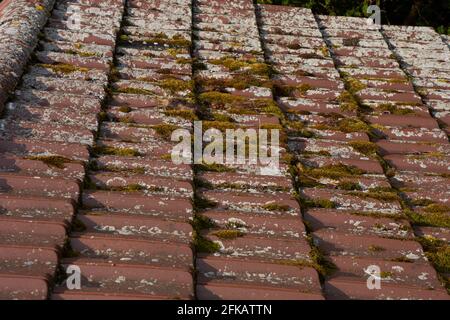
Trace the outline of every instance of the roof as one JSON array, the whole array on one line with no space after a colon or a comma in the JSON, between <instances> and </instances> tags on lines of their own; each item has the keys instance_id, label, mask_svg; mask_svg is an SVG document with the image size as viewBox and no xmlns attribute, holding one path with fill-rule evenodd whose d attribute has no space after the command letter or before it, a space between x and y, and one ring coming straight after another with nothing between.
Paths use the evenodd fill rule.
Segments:
<instances>
[{"instance_id":1,"label":"roof","mask_svg":"<svg viewBox=\"0 0 450 320\"><path fill-rule=\"evenodd\" d=\"M309 9L255 4L249 0L228 1L184 0L77 0L32 1L19 0L0 4L0 105L5 105L0 130L0 299L282 299L286 300L359 299L449 299L444 282L448 281L449 201L450 49L448 39L429 28L368 25L365 19L314 15ZM202 120L205 126L221 128L279 128L282 132L281 174L273 176L256 166L174 164L169 157L174 144L169 135L176 127L192 130L193 120ZM67 287L65 269L77 265L82 273L81 289L72 291ZM380 290L370 290L367 284L371 275L382 282Z\"/></svg>"}]
</instances>

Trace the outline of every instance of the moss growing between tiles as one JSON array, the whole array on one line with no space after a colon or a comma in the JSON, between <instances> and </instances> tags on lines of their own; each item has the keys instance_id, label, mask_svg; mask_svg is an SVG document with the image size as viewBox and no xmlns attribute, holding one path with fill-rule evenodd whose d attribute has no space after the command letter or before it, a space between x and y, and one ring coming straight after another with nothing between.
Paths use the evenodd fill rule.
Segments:
<instances>
[{"instance_id":1,"label":"moss growing between tiles","mask_svg":"<svg viewBox=\"0 0 450 320\"><path fill-rule=\"evenodd\" d=\"M196 165L195 170L198 171L217 172L233 172L236 170L234 169L221 164L198 164L200 165Z\"/></svg>"},{"instance_id":2,"label":"moss growing between tiles","mask_svg":"<svg viewBox=\"0 0 450 320\"><path fill-rule=\"evenodd\" d=\"M202 210L207 209L214 208L218 206L218 203L214 201L207 199L198 195L195 195L194 198L194 205L197 209Z\"/></svg>"},{"instance_id":3,"label":"moss growing between tiles","mask_svg":"<svg viewBox=\"0 0 450 320\"><path fill-rule=\"evenodd\" d=\"M358 191L362 190L362 188L359 183L350 181L341 181L337 186L338 188L342 190L353 191Z\"/></svg>"},{"instance_id":4,"label":"moss growing between tiles","mask_svg":"<svg viewBox=\"0 0 450 320\"><path fill-rule=\"evenodd\" d=\"M48 166L50 167L54 167L59 169L63 169L65 168L65 164L73 162L73 161L67 158L59 156L31 156L26 158L26 159L40 161L44 163Z\"/></svg>"},{"instance_id":5,"label":"moss growing between tiles","mask_svg":"<svg viewBox=\"0 0 450 320\"><path fill-rule=\"evenodd\" d=\"M206 239L202 236L196 231L194 231L194 236L193 245L195 248L196 252L205 253L214 253L220 251L220 245L216 243Z\"/></svg>"},{"instance_id":6,"label":"moss growing between tiles","mask_svg":"<svg viewBox=\"0 0 450 320\"><path fill-rule=\"evenodd\" d=\"M377 106L377 110L384 112L389 112L390 114L397 115L405 115L412 114L416 113L413 110L405 108L398 108L398 106L394 104L388 103L384 104L381 104Z\"/></svg>"},{"instance_id":7,"label":"moss growing between tiles","mask_svg":"<svg viewBox=\"0 0 450 320\"><path fill-rule=\"evenodd\" d=\"M388 191L376 190L370 189L369 191L365 192L358 191L352 192L349 194L362 198L368 198L375 199L381 201L394 201L399 200L399 198L398 194L394 191Z\"/></svg>"},{"instance_id":8,"label":"moss growing between tiles","mask_svg":"<svg viewBox=\"0 0 450 320\"><path fill-rule=\"evenodd\" d=\"M176 93L182 91L193 90L194 85L192 81L186 81L175 79L166 79L159 82L158 85L163 88L168 90L172 93Z\"/></svg>"},{"instance_id":9,"label":"moss growing between tiles","mask_svg":"<svg viewBox=\"0 0 450 320\"><path fill-rule=\"evenodd\" d=\"M193 110L178 110L174 109L172 110L168 110L164 112L165 115L169 117L179 117L188 120L193 121L198 120L198 118Z\"/></svg>"},{"instance_id":10,"label":"moss growing between tiles","mask_svg":"<svg viewBox=\"0 0 450 320\"><path fill-rule=\"evenodd\" d=\"M417 225L428 226L441 227L450 228L450 217L448 212L435 211L433 212L426 212L419 213L411 210L407 210L406 213L413 223Z\"/></svg>"},{"instance_id":11,"label":"moss growing between tiles","mask_svg":"<svg viewBox=\"0 0 450 320\"><path fill-rule=\"evenodd\" d=\"M386 250L386 249L380 246L376 245L370 245L368 248L369 251L374 252L382 252Z\"/></svg>"},{"instance_id":12,"label":"moss growing between tiles","mask_svg":"<svg viewBox=\"0 0 450 320\"><path fill-rule=\"evenodd\" d=\"M242 237L245 235L243 232L236 230L232 230L226 229L228 230L221 230L213 232L213 235L221 239L228 240L232 240L237 238Z\"/></svg>"},{"instance_id":13,"label":"moss growing between tiles","mask_svg":"<svg viewBox=\"0 0 450 320\"><path fill-rule=\"evenodd\" d=\"M79 67L74 65L61 63L57 63L55 64L39 64L39 66L40 66L47 69L51 69L52 71L57 73L68 74L76 72L81 72L85 73L89 71L89 68Z\"/></svg>"},{"instance_id":14,"label":"moss growing between tiles","mask_svg":"<svg viewBox=\"0 0 450 320\"><path fill-rule=\"evenodd\" d=\"M108 146L94 146L92 149L93 153L97 154L98 155L109 155L122 156L137 157L141 155L138 151L130 148L119 148Z\"/></svg>"},{"instance_id":15,"label":"moss growing between tiles","mask_svg":"<svg viewBox=\"0 0 450 320\"><path fill-rule=\"evenodd\" d=\"M337 207L337 204L334 202L330 200L326 199L307 199L301 198L300 201L304 208L318 208L333 209Z\"/></svg>"},{"instance_id":16,"label":"moss growing between tiles","mask_svg":"<svg viewBox=\"0 0 450 320\"><path fill-rule=\"evenodd\" d=\"M269 211L289 211L290 207L287 205L282 205L275 203L270 203L262 206L263 209Z\"/></svg>"},{"instance_id":17,"label":"moss growing between tiles","mask_svg":"<svg viewBox=\"0 0 450 320\"><path fill-rule=\"evenodd\" d=\"M358 168L353 166L349 166L341 164L337 164L335 165L327 165L320 168L306 168L308 167L299 168L301 173L308 176L315 178L322 178L339 179L344 177L359 176L365 173L364 171Z\"/></svg>"},{"instance_id":18,"label":"moss growing between tiles","mask_svg":"<svg viewBox=\"0 0 450 320\"><path fill-rule=\"evenodd\" d=\"M222 66L226 68L232 72L243 71L247 71L252 74L261 75L266 75L270 72L270 68L267 64L259 62L254 59L237 59L233 57L222 57L224 58L209 60L208 62L212 64Z\"/></svg>"},{"instance_id":19,"label":"moss growing between tiles","mask_svg":"<svg viewBox=\"0 0 450 320\"><path fill-rule=\"evenodd\" d=\"M178 128L177 126L170 124L161 124L159 125L152 126L152 127L156 132L159 135L163 138L170 141L172 133Z\"/></svg>"},{"instance_id":20,"label":"moss growing between tiles","mask_svg":"<svg viewBox=\"0 0 450 320\"><path fill-rule=\"evenodd\" d=\"M220 106L232 105L236 105L244 101L244 98L237 96L232 95L228 93L225 93L214 91L210 92L206 92L199 95L199 100L201 103L212 104Z\"/></svg>"},{"instance_id":21,"label":"moss growing between tiles","mask_svg":"<svg viewBox=\"0 0 450 320\"><path fill-rule=\"evenodd\" d=\"M222 91L228 88L233 88L237 90L244 90L251 87L259 87L272 88L272 82L266 79L261 79L251 74L238 74L229 79L209 79L205 78L197 77L196 81L203 89L217 91Z\"/></svg>"},{"instance_id":22,"label":"moss growing between tiles","mask_svg":"<svg viewBox=\"0 0 450 320\"><path fill-rule=\"evenodd\" d=\"M374 143L366 141L351 141L349 144L352 148L364 155L368 156L372 156L376 155L379 150L378 146Z\"/></svg>"},{"instance_id":23,"label":"moss growing between tiles","mask_svg":"<svg viewBox=\"0 0 450 320\"><path fill-rule=\"evenodd\" d=\"M430 236L426 236L417 239L422 245L425 249L427 258L428 258L439 272L446 273L450 273L450 246L446 242Z\"/></svg>"},{"instance_id":24,"label":"moss growing between tiles","mask_svg":"<svg viewBox=\"0 0 450 320\"><path fill-rule=\"evenodd\" d=\"M154 92L150 90L143 89L141 88L128 87L126 88L118 88L113 90L113 93L123 93L128 94L145 95L154 95Z\"/></svg>"}]
</instances>

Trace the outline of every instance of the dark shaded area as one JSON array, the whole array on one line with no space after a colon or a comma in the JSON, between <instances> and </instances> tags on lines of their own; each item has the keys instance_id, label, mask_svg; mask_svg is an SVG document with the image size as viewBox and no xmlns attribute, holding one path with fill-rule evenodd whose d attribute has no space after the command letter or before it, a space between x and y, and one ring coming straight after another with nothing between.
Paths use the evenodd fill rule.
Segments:
<instances>
[{"instance_id":1,"label":"dark shaded area","mask_svg":"<svg viewBox=\"0 0 450 320\"><path fill-rule=\"evenodd\" d=\"M450 34L450 0L358 0L261 0L257 0L258 3L299 6L312 9L314 13L318 14L347 16L364 17L368 16L367 11L367 7L372 4L377 5L382 9L382 23L396 25L423 26L433 26L439 33Z\"/></svg>"}]
</instances>

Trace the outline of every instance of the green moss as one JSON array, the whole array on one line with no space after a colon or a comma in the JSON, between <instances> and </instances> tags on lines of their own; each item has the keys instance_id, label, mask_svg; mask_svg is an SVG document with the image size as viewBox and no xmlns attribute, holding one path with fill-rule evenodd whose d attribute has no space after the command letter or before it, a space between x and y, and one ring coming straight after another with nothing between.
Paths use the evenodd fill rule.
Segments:
<instances>
[{"instance_id":1,"label":"green moss","mask_svg":"<svg viewBox=\"0 0 450 320\"><path fill-rule=\"evenodd\" d=\"M213 91L209 92L206 92L199 95L199 98L200 102L205 103L219 105L223 106L228 105L235 105L239 103L244 101L244 98L237 96L232 95L228 93L224 93Z\"/></svg>"},{"instance_id":2,"label":"green moss","mask_svg":"<svg viewBox=\"0 0 450 320\"><path fill-rule=\"evenodd\" d=\"M193 81L187 81L175 79L164 79L158 83L159 86L170 91L171 93L175 93L188 90L192 91L194 86Z\"/></svg>"},{"instance_id":3,"label":"green moss","mask_svg":"<svg viewBox=\"0 0 450 320\"><path fill-rule=\"evenodd\" d=\"M217 172L233 172L236 170L234 169L221 164L198 164L200 165L196 165L196 170L198 171Z\"/></svg>"},{"instance_id":4,"label":"green moss","mask_svg":"<svg viewBox=\"0 0 450 320\"><path fill-rule=\"evenodd\" d=\"M337 269L337 268L331 261L327 259L323 252L318 248L314 246L312 241L310 241L312 249L311 250L309 254L313 262L311 266L317 270L322 277L326 277L329 276L334 273Z\"/></svg>"},{"instance_id":5,"label":"green moss","mask_svg":"<svg viewBox=\"0 0 450 320\"><path fill-rule=\"evenodd\" d=\"M358 168L353 166L349 166L341 164L334 165L327 165L321 168L304 168L301 172L308 176L315 178L322 178L339 179L345 177L355 176L359 176L365 173L364 171Z\"/></svg>"},{"instance_id":6,"label":"green moss","mask_svg":"<svg viewBox=\"0 0 450 320\"><path fill-rule=\"evenodd\" d=\"M58 156L32 156L27 158L27 159L40 161L46 164L46 165L50 167L54 167L59 169L63 169L65 168L65 164L68 163L72 162L71 160L64 157Z\"/></svg>"},{"instance_id":7,"label":"green moss","mask_svg":"<svg viewBox=\"0 0 450 320\"><path fill-rule=\"evenodd\" d=\"M145 189L144 187L138 184L131 184L126 186L120 187L112 187L107 189L111 191L126 192L136 192L141 191Z\"/></svg>"},{"instance_id":8,"label":"green moss","mask_svg":"<svg viewBox=\"0 0 450 320\"><path fill-rule=\"evenodd\" d=\"M108 115L105 111L101 111L97 116L99 122L108 121L109 119Z\"/></svg>"},{"instance_id":9,"label":"green moss","mask_svg":"<svg viewBox=\"0 0 450 320\"><path fill-rule=\"evenodd\" d=\"M446 242L436 238L432 237L422 237L418 239L419 241L425 249L427 258L430 260L438 272L446 273L450 273L450 246Z\"/></svg>"},{"instance_id":10,"label":"green moss","mask_svg":"<svg viewBox=\"0 0 450 320\"><path fill-rule=\"evenodd\" d=\"M341 181L340 183L339 181L338 187L339 189L351 191L357 191L362 190L362 188L359 183L354 182L350 181Z\"/></svg>"},{"instance_id":11,"label":"green moss","mask_svg":"<svg viewBox=\"0 0 450 320\"><path fill-rule=\"evenodd\" d=\"M395 191L389 189L379 188L372 188L368 190L370 191L364 192L359 192L359 191L350 193L353 195L364 198L370 198L382 201L391 201L400 200L399 196L398 195Z\"/></svg>"},{"instance_id":12,"label":"green moss","mask_svg":"<svg viewBox=\"0 0 450 320\"><path fill-rule=\"evenodd\" d=\"M338 129L343 132L345 133L358 132L370 132L371 130L369 126L365 123L362 121L358 119L344 118L346 119L341 119L338 123Z\"/></svg>"},{"instance_id":13,"label":"green moss","mask_svg":"<svg viewBox=\"0 0 450 320\"><path fill-rule=\"evenodd\" d=\"M53 70L52 71L57 73L68 74L76 72L81 72L85 73L89 71L89 68L79 67L74 65L61 63L58 63L54 64L39 64L39 66L49 69Z\"/></svg>"},{"instance_id":14,"label":"green moss","mask_svg":"<svg viewBox=\"0 0 450 320\"><path fill-rule=\"evenodd\" d=\"M409 109L399 108L394 104L388 103L384 103L386 104L381 104L377 106L377 109L381 111L389 112L390 114L399 115L403 115L412 114L416 113L413 110Z\"/></svg>"},{"instance_id":15,"label":"green moss","mask_svg":"<svg viewBox=\"0 0 450 320\"><path fill-rule=\"evenodd\" d=\"M64 53L72 55L77 55L83 57L92 57L97 56L97 53L92 52L78 51L80 50L67 49L69 50L65 50Z\"/></svg>"},{"instance_id":16,"label":"green moss","mask_svg":"<svg viewBox=\"0 0 450 320\"><path fill-rule=\"evenodd\" d=\"M446 213L441 212L423 213L418 213L413 211L407 210L406 213L413 223L413 224L427 226L441 227L450 228L450 216Z\"/></svg>"},{"instance_id":17,"label":"green moss","mask_svg":"<svg viewBox=\"0 0 450 320\"><path fill-rule=\"evenodd\" d=\"M159 34L149 38L145 39L144 42L152 44L163 45L178 48L189 48L191 45L191 41L184 38L183 36L179 35L175 35L171 38L170 38L166 35Z\"/></svg>"},{"instance_id":18,"label":"green moss","mask_svg":"<svg viewBox=\"0 0 450 320\"><path fill-rule=\"evenodd\" d=\"M193 244L195 248L196 252L205 253L214 253L219 251L220 249L220 245L216 243L206 239L196 232L194 232L194 239Z\"/></svg>"},{"instance_id":19,"label":"green moss","mask_svg":"<svg viewBox=\"0 0 450 320\"><path fill-rule=\"evenodd\" d=\"M368 156L372 156L376 155L379 150L378 146L374 143L366 141L351 141L349 144L352 148L361 153Z\"/></svg>"},{"instance_id":20,"label":"green moss","mask_svg":"<svg viewBox=\"0 0 450 320\"><path fill-rule=\"evenodd\" d=\"M191 224L192 224L193 228L198 231L213 228L218 226L209 218L203 215L196 214Z\"/></svg>"},{"instance_id":21,"label":"green moss","mask_svg":"<svg viewBox=\"0 0 450 320\"><path fill-rule=\"evenodd\" d=\"M215 236L222 239L230 240L235 239L239 237L243 237L245 235L243 232L236 230L232 230L226 229L228 230L222 230L216 231L212 234Z\"/></svg>"},{"instance_id":22,"label":"green moss","mask_svg":"<svg viewBox=\"0 0 450 320\"><path fill-rule=\"evenodd\" d=\"M222 132L224 132L228 129L235 129L237 128L236 124L230 122L212 121L203 121L202 123L202 127L204 131L208 130L213 128L218 130Z\"/></svg>"},{"instance_id":23,"label":"green moss","mask_svg":"<svg viewBox=\"0 0 450 320\"><path fill-rule=\"evenodd\" d=\"M383 271L380 273L380 277L384 279L393 277L394 274L391 272Z\"/></svg>"},{"instance_id":24,"label":"green moss","mask_svg":"<svg viewBox=\"0 0 450 320\"><path fill-rule=\"evenodd\" d=\"M366 87L367 86L357 79L350 77L346 77L345 80L349 91L353 94L355 94L360 91L366 88Z\"/></svg>"},{"instance_id":25,"label":"green moss","mask_svg":"<svg viewBox=\"0 0 450 320\"><path fill-rule=\"evenodd\" d=\"M141 155L137 150L129 148L119 148L108 146L94 146L92 149L93 153L97 154L98 155L110 155L121 156L136 157Z\"/></svg>"},{"instance_id":26,"label":"green moss","mask_svg":"<svg viewBox=\"0 0 450 320\"><path fill-rule=\"evenodd\" d=\"M370 245L368 248L369 251L374 252L381 252L386 250L386 249L380 246L374 245Z\"/></svg>"},{"instance_id":27,"label":"green moss","mask_svg":"<svg viewBox=\"0 0 450 320\"><path fill-rule=\"evenodd\" d=\"M333 209L337 207L337 204L334 202L330 200L326 199L307 199L301 198L301 200L300 200L304 208L320 208Z\"/></svg>"},{"instance_id":28,"label":"green moss","mask_svg":"<svg viewBox=\"0 0 450 320\"><path fill-rule=\"evenodd\" d=\"M426 206L435 204L435 202L434 201L429 199L424 198L422 199L416 199L411 201L411 204L414 206Z\"/></svg>"},{"instance_id":29,"label":"green moss","mask_svg":"<svg viewBox=\"0 0 450 320\"><path fill-rule=\"evenodd\" d=\"M262 208L268 211L289 211L290 207L287 205L282 205L275 203L270 203L262 206Z\"/></svg>"},{"instance_id":30,"label":"green moss","mask_svg":"<svg viewBox=\"0 0 450 320\"><path fill-rule=\"evenodd\" d=\"M212 115L215 121L224 122L233 122L234 120L229 115L220 113L213 113Z\"/></svg>"},{"instance_id":31,"label":"green moss","mask_svg":"<svg viewBox=\"0 0 450 320\"><path fill-rule=\"evenodd\" d=\"M171 117L178 117L183 118L187 120L193 121L198 120L198 118L193 110L177 110L173 109L175 110L169 110L164 112L165 115Z\"/></svg>"},{"instance_id":32,"label":"green moss","mask_svg":"<svg viewBox=\"0 0 450 320\"><path fill-rule=\"evenodd\" d=\"M445 205L436 203L433 203L428 205L422 210L428 213L449 213L450 211L450 207Z\"/></svg>"},{"instance_id":33,"label":"green moss","mask_svg":"<svg viewBox=\"0 0 450 320\"><path fill-rule=\"evenodd\" d=\"M161 125L156 125L152 127L156 132L159 135L163 138L170 141L172 133L178 128L177 126L170 124L159 124Z\"/></svg>"},{"instance_id":34,"label":"green moss","mask_svg":"<svg viewBox=\"0 0 450 320\"><path fill-rule=\"evenodd\" d=\"M195 205L196 209L201 210L213 208L217 206L219 204L214 201L207 199L197 195L195 195L194 198L194 207Z\"/></svg>"},{"instance_id":35,"label":"green moss","mask_svg":"<svg viewBox=\"0 0 450 320\"><path fill-rule=\"evenodd\" d=\"M131 107L127 106L121 106L119 109L120 112L124 113L128 113L132 111Z\"/></svg>"},{"instance_id":36,"label":"green moss","mask_svg":"<svg viewBox=\"0 0 450 320\"><path fill-rule=\"evenodd\" d=\"M237 90L244 90L253 86L256 87L261 87L272 88L272 84L270 80L265 79L261 79L257 77L253 74L242 73L234 75L231 79L210 79L198 77L196 80L200 86L207 90L222 91L227 88L233 88Z\"/></svg>"},{"instance_id":37,"label":"green moss","mask_svg":"<svg viewBox=\"0 0 450 320\"><path fill-rule=\"evenodd\" d=\"M125 87L127 88L118 88L113 91L116 93L134 94L141 95L154 95L154 92L150 90L139 88L129 87Z\"/></svg>"}]
</instances>

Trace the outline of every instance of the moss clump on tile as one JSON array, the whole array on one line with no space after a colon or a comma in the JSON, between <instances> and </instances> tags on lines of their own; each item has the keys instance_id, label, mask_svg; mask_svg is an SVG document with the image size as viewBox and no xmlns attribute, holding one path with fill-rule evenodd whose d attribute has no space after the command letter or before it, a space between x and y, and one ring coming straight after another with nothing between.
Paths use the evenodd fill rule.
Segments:
<instances>
[{"instance_id":1,"label":"moss clump on tile","mask_svg":"<svg viewBox=\"0 0 450 320\"><path fill-rule=\"evenodd\" d=\"M237 230L232 230L228 229L226 230L221 230L213 232L213 235L221 239L228 240L236 239L237 238L242 237L246 234L242 232Z\"/></svg>"},{"instance_id":2,"label":"moss clump on tile","mask_svg":"<svg viewBox=\"0 0 450 320\"><path fill-rule=\"evenodd\" d=\"M435 212L429 212L419 213L411 210L407 210L406 213L413 223L413 224L427 226L439 227L450 228L450 217L448 213L440 212L439 211Z\"/></svg>"},{"instance_id":3,"label":"moss clump on tile","mask_svg":"<svg viewBox=\"0 0 450 320\"><path fill-rule=\"evenodd\" d=\"M437 203L433 203L428 205L422 210L428 213L450 213L450 207L442 204Z\"/></svg>"},{"instance_id":4,"label":"moss clump on tile","mask_svg":"<svg viewBox=\"0 0 450 320\"><path fill-rule=\"evenodd\" d=\"M412 114L416 113L413 110L405 108L398 108L398 106L394 104L388 103L384 103L386 104L381 104L377 106L377 110L384 112L389 112L390 114L397 115L405 115Z\"/></svg>"},{"instance_id":5,"label":"moss clump on tile","mask_svg":"<svg viewBox=\"0 0 450 320\"><path fill-rule=\"evenodd\" d=\"M168 90L172 93L177 93L177 92L189 90L192 91L194 85L193 81L187 81L175 79L165 79L158 82L158 85L163 88Z\"/></svg>"},{"instance_id":6,"label":"moss clump on tile","mask_svg":"<svg viewBox=\"0 0 450 320\"><path fill-rule=\"evenodd\" d=\"M160 124L152 127L156 132L159 135L163 138L170 141L172 133L178 128L177 126L170 124Z\"/></svg>"},{"instance_id":7,"label":"moss clump on tile","mask_svg":"<svg viewBox=\"0 0 450 320\"><path fill-rule=\"evenodd\" d=\"M194 230L200 231L201 230L209 229L217 227L216 223L212 220L204 215L196 214L191 224L193 226Z\"/></svg>"},{"instance_id":8,"label":"moss clump on tile","mask_svg":"<svg viewBox=\"0 0 450 320\"><path fill-rule=\"evenodd\" d=\"M312 248L309 254L313 262L311 265L311 267L315 268L321 276L323 278L332 275L337 269L337 268L331 261L327 259L325 255L320 249L315 246L314 245L312 240L310 240L310 244Z\"/></svg>"},{"instance_id":9,"label":"moss clump on tile","mask_svg":"<svg viewBox=\"0 0 450 320\"><path fill-rule=\"evenodd\" d=\"M438 272L446 273L450 273L450 246L444 241L431 236L426 236L417 239L421 244L426 252L426 256L432 263Z\"/></svg>"},{"instance_id":10,"label":"moss clump on tile","mask_svg":"<svg viewBox=\"0 0 450 320\"><path fill-rule=\"evenodd\" d=\"M59 73L68 74L76 72L80 72L87 73L89 70L89 68L75 66L75 65L61 63L58 63L54 64L40 64L38 65L47 69L51 69L54 72Z\"/></svg>"},{"instance_id":11,"label":"moss clump on tile","mask_svg":"<svg viewBox=\"0 0 450 320\"><path fill-rule=\"evenodd\" d=\"M138 184L131 184L129 185L128 185L120 187L111 187L107 188L107 190L121 192L136 192L144 190L146 188Z\"/></svg>"},{"instance_id":12,"label":"moss clump on tile","mask_svg":"<svg viewBox=\"0 0 450 320\"><path fill-rule=\"evenodd\" d=\"M364 155L369 156L373 156L377 154L379 150L378 146L374 143L366 141L351 141L349 144L352 148Z\"/></svg>"},{"instance_id":13,"label":"moss clump on tile","mask_svg":"<svg viewBox=\"0 0 450 320\"><path fill-rule=\"evenodd\" d=\"M299 171L308 176L315 178L328 178L337 180L344 177L359 176L366 172L354 166L349 166L342 164L337 164L335 165L327 165L320 168L304 168Z\"/></svg>"},{"instance_id":14,"label":"moss clump on tile","mask_svg":"<svg viewBox=\"0 0 450 320\"><path fill-rule=\"evenodd\" d=\"M326 199L307 199L301 198L300 201L304 208L318 208L333 209L337 207L337 204L334 202L330 200Z\"/></svg>"},{"instance_id":15,"label":"moss clump on tile","mask_svg":"<svg viewBox=\"0 0 450 320\"><path fill-rule=\"evenodd\" d=\"M356 182L350 181L342 181L338 183L337 187L342 190L353 191L358 191L362 190L362 188L360 184Z\"/></svg>"},{"instance_id":16,"label":"moss clump on tile","mask_svg":"<svg viewBox=\"0 0 450 320\"><path fill-rule=\"evenodd\" d=\"M128 148L119 148L108 146L95 146L92 148L92 152L98 155L110 155L121 156L136 157L141 156L140 152L134 149Z\"/></svg>"},{"instance_id":17,"label":"moss clump on tile","mask_svg":"<svg viewBox=\"0 0 450 320\"><path fill-rule=\"evenodd\" d=\"M27 159L40 161L44 163L48 166L50 167L54 167L59 169L63 169L65 168L65 164L72 162L73 161L69 159L61 156L29 156L31 157L27 157Z\"/></svg>"},{"instance_id":18,"label":"moss clump on tile","mask_svg":"<svg viewBox=\"0 0 450 320\"><path fill-rule=\"evenodd\" d=\"M132 108L128 106L121 106L119 109L120 112L124 113L128 113L132 111Z\"/></svg>"},{"instance_id":19,"label":"moss clump on tile","mask_svg":"<svg viewBox=\"0 0 450 320\"><path fill-rule=\"evenodd\" d=\"M395 191L390 190L386 190L383 188L372 188L365 192L356 191L358 192L352 192L351 195L354 195L363 198L370 198L382 201L393 201L400 200L400 199L398 195Z\"/></svg>"},{"instance_id":20,"label":"moss clump on tile","mask_svg":"<svg viewBox=\"0 0 450 320\"><path fill-rule=\"evenodd\" d=\"M270 203L262 206L263 209L269 211L285 211L283 212L289 211L290 207L287 205L282 205L275 203Z\"/></svg>"},{"instance_id":21,"label":"moss clump on tile","mask_svg":"<svg viewBox=\"0 0 450 320\"><path fill-rule=\"evenodd\" d=\"M150 90L139 88L129 87L125 87L127 88L118 88L113 90L114 93L135 94L138 95L154 95L154 92Z\"/></svg>"},{"instance_id":22,"label":"moss clump on tile","mask_svg":"<svg viewBox=\"0 0 450 320\"><path fill-rule=\"evenodd\" d=\"M343 132L345 133L360 132L365 132L367 133L371 131L370 127L365 123L362 121L358 119L344 118L346 119L341 119L338 123L338 129Z\"/></svg>"},{"instance_id":23,"label":"moss clump on tile","mask_svg":"<svg viewBox=\"0 0 450 320\"><path fill-rule=\"evenodd\" d=\"M233 118L226 114L218 113L212 113L212 117L213 117L215 121L222 122L234 122Z\"/></svg>"},{"instance_id":24,"label":"moss clump on tile","mask_svg":"<svg viewBox=\"0 0 450 320\"><path fill-rule=\"evenodd\" d=\"M202 236L196 231L194 231L194 236L193 245L196 251L196 252L205 253L214 253L220 251L220 246L219 244L206 239Z\"/></svg>"},{"instance_id":25,"label":"moss clump on tile","mask_svg":"<svg viewBox=\"0 0 450 320\"><path fill-rule=\"evenodd\" d=\"M436 203L433 200L424 198L422 199L417 199L410 201L411 205L416 206L428 206Z\"/></svg>"},{"instance_id":26,"label":"moss clump on tile","mask_svg":"<svg viewBox=\"0 0 450 320\"><path fill-rule=\"evenodd\" d=\"M165 115L169 117L179 117L188 120L193 121L198 120L198 118L193 110L184 110L182 109L178 110L174 109L172 110L168 110L164 112Z\"/></svg>"},{"instance_id":27,"label":"moss clump on tile","mask_svg":"<svg viewBox=\"0 0 450 320\"><path fill-rule=\"evenodd\" d=\"M196 171L216 172L234 172L235 170L234 168L228 167L224 165L220 164L198 164L200 165L196 165Z\"/></svg>"},{"instance_id":28,"label":"moss clump on tile","mask_svg":"<svg viewBox=\"0 0 450 320\"><path fill-rule=\"evenodd\" d=\"M308 91L313 89L312 85L307 84L295 85L283 85L277 84L279 85L275 85L275 87L276 95L280 96L284 96L287 97L292 96L296 93L298 93L302 96L305 96Z\"/></svg>"},{"instance_id":29,"label":"moss clump on tile","mask_svg":"<svg viewBox=\"0 0 450 320\"><path fill-rule=\"evenodd\" d=\"M235 129L237 128L236 124L235 124L231 122L211 121L203 121L203 127L202 125L203 131L205 131L209 129L216 129L222 132L224 132L228 129Z\"/></svg>"},{"instance_id":30,"label":"moss clump on tile","mask_svg":"<svg viewBox=\"0 0 450 320\"><path fill-rule=\"evenodd\" d=\"M386 249L380 246L376 245L370 245L368 248L369 251L374 252L382 252L386 250Z\"/></svg>"},{"instance_id":31,"label":"moss clump on tile","mask_svg":"<svg viewBox=\"0 0 450 320\"><path fill-rule=\"evenodd\" d=\"M198 195L195 195L194 198L194 205L196 209L201 210L207 209L214 208L218 206L218 203L214 201L207 199Z\"/></svg>"},{"instance_id":32,"label":"moss clump on tile","mask_svg":"<svg viewBox=\"0 0 450 320\"><path fill-rule=\"evenodd\" d=\"M239 104L239 103L244 101L244 98L227 93L225 93L214 91L210 91L212 92L206 92L199 95L199 98L200 102L209 104L213 104L222 106L229 105L234 105Z\"/></svg>"},{"instance_id":33,"label":"moss clump on tile","mask_svg":"<svg viewBox=\"0 0 450 320\"><path fill-rule=\"evenodd\" d=\"M159 45L168 46L178 48L189 48L191 45L191 41L184 38L183 36L179 35L175 35L171 38L164 34L158 34L150 38L145 39L144 42Z\"/></svg>"}]
</instances>

